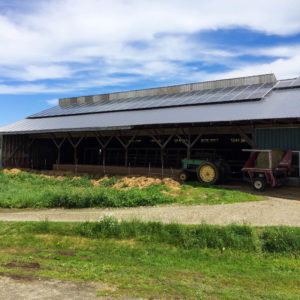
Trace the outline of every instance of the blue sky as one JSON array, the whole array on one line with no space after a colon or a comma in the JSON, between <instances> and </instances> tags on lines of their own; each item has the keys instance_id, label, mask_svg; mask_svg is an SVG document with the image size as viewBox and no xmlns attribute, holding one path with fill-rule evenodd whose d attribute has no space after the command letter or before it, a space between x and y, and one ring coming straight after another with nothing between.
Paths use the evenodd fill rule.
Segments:
<instances>
[{"instance_id":1,"label":"blue sky","mask_svg":"<svg viewBox=\"0 0 300 300\"><path fill-rule=\"evenodd\" d=\"M218 79L274 72L278 79L300 76L300 0L273 1L213 0L209 1L189 0L147 0L52 0L42 1L0 0L0 126L19 120L31 114L55 105L58 98L102 93Z\"/></svg>"}]
</instances>

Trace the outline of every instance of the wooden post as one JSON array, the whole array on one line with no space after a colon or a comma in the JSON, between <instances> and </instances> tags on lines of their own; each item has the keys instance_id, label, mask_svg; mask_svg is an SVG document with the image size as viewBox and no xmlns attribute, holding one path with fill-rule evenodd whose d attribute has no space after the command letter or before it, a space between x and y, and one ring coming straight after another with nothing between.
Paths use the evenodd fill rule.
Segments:
<instances>
[{"instance_id":1,"label":"wooden post","mask_svg":"<svg viewBox=\"0 0 300 300\"><path fill-rule=\"evenodd\" d=\"M72 135L71 137L70 133L68 139L70 143L73 147L74 151L74 164L77 165L78 163L77 152L77 148L82 140L83 140L83 136L82 138L81 136L75 144L72 140Z\"/></svg>"},{"instance_id":2,"label":"wooden post","mask_svg":"<svg viewBox=\"0 0 300 300\"><path fill-rule=\"evenodd\" d=\"M58 151L57 158L57 162L58 166L60 164L61 156L61 148L66 138L61 138L63 139L59 142L57 142L55 136L51 138L54 143L56 146Z\"/></svg>"},{"instance_id":3,"label":"wooden post","mask_svg":"<svg viewBox=\"0 0 300 300\"><path fill-rule=\"evenodd\" d=\"M131 137L130 140L126 143L120 138L122 137L116 136L116 137L123 147L124 147L125 151L125 167L129 166L128 165L128 148L135 138L136 137L135 135Z\"/></svg>"},{"instance_id":4,"label":"wooden post","mask_svg":"<svg viewBox=\"0 0 300 300\"><path fill-rule=\"evenodd\" d=\"M112 139L114 137L110 136L106 141L103 141L99 135L95 134L96 139L103 150L103 166L105 166L106 156L106 149L108 145Z\"/></svg>"},{"instance_id":5,"label":"wooden post","mask_svg":"<svg viewBox=\"0 0 300 300\"><path fill-rule=\"evenodd\" d=\"M173 137L175 135L170 135L164 143L163 143L158 139L154 136L153 135L151 136L155 142L159 145L161 149L160 148L160 152L161 166L163 170L164 168L164 150L167 145Z\"/></svg>"},{"instance_id":6,"label":"wooden post","mask_svg":"<svg viewBox=\"0 0 300 300\"><path fill-rule=\"evenodd\" d=\"M190 159L191 157L191 150L192 148L195 144L200 138L202 135L203 134L199 134L193 141L192 143L191 140L191 135L189 135L191 134L187 135L187 141L184 139L180 137L182 136L178 135L175 135L178 137L179 141L186 145L187 149L187 158Z\"/></svg>"}]
</instances>

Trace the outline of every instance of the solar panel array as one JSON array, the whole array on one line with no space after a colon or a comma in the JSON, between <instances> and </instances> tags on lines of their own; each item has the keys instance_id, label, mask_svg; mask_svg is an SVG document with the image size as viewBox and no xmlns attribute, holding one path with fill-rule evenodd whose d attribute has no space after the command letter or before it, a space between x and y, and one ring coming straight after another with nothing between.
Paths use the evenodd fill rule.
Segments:
<instances>
[{"instance_id":1,"label":"solar panel array","mask_svg":"<svg viewBox=\"0 0 300 300\"><path fill-rule=\"evenodd\" d=\"M209 89L197 91L184 92L176 94L170 94L150 96L145 96L130 98L115 100L103 100L94 103L74 104L65 107L57 106L30 116L29 118L38 118L59 116L106 112L121 111L147 109L180 106L214 104L245 101L258 100L262 98L274 87L274 83L263 83L243 86L229 87L214 89ZM90 102L88 97L85 102Z\"/></svg>"},{"instance_id":2,"label":"solar panel array","mask_svg":"<svg viewBox=\"0 0 300 300\"><path fill-rule=\"evenodd\" d=\"M285 80L279 81L274 88L276 89L280 89L295 88L299 88L300 86L300 77L297 77L299 78Z\"/></svg>"}]
</instances>

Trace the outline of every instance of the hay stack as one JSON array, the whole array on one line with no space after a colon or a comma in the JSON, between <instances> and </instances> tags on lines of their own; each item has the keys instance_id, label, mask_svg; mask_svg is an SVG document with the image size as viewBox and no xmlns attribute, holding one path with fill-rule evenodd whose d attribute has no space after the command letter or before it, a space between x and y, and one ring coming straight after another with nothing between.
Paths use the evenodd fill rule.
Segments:
<instances>
[{"instance_id":1,"label":"hay stack","mask_svg":"<svg viewBox=\"0 0 300 300\"><path fill-rule=\"evenodd\" d=\"M255 167L257 168L261 168L266 169L264 168L269 168L269 153L265 152L260 152L262 153L259 153L257 158L255 162ZM285 153L285 151L280 149L273 149L272 152L272 169L276 168L281 160Z\"/></svg>"}]
</instances>

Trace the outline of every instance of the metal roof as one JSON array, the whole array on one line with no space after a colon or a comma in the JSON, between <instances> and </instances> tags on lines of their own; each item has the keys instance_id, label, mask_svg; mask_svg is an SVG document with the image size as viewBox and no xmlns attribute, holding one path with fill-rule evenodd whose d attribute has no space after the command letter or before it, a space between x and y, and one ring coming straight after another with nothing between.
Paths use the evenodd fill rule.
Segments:
<instances>
[{"instance_id":1,"label":"metal roof","mask_svg":"<svg viewBox=\"0 0 300 300\"><path fill-rule=\"evenodd\" d=\"M41 118L28 118L12 124L0 128L0 134L16 134L69 131L81 131L106 130L119 128L123 129L141 125L172 124L187 123L194 123L255 120L270 119L300 118L300 88L295 87L291 89L274 89L265 97L259 101L248 101L212 104L161 108L133 111L126 111L99 113Z\"/></svg>"}]
</instances>

